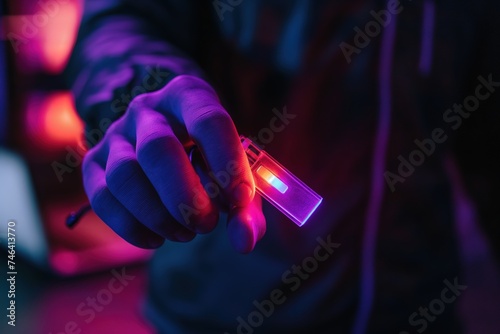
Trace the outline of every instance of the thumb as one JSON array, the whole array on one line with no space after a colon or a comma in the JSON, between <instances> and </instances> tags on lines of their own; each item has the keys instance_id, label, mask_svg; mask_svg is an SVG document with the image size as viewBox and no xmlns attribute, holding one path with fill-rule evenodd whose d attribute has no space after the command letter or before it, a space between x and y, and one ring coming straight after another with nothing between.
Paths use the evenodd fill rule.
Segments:
<instances>
[{"instance_id":1,"label":"thumb","mask_svg":"<svg viewBox=\"0 0 500 334\"><path fill-rule=\"evenodd\" d=\"M227 231L230 242L234 249L241 253L249 253L254 249L255 245L264 235L266 231L266 221L262 211L262 199L260 195L255 195L251 201L246 206L236 207L236 206L229 210L227 223ZM202 184L206 187L211 182L215 185L208 174L207 168L204 164L202 156L198 150L193 150L191 154L193 166L200 177ZM224 211L228 210L226 203L223 198L224 194L218 192L218 196L211 197L211 200L215 202L220 209Z\"/></svg>"},{"instance_id":2,"label":"thumb","mask_svg":"<svg viewBox=\"0 0 500 334\"><path fill-rule=\"evenodd\" d=\"M264 235L266 231L266 221L262 211L262 200L261 196L256 195L248 205L243 207L235 207L230 210L227 225L227 232L231 244L235 250L241 253L248 253L252 251L257 243Z\"/></svg>"}]
</instances>

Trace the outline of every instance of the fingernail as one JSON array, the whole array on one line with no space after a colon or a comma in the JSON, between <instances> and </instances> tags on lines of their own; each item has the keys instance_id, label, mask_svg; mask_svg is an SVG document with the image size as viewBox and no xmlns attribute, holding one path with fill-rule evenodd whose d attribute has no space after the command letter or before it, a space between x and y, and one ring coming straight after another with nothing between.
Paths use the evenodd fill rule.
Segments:
<instances>
[{"instance_id":1,"label":"fingernail","mask_svg":"<svg viewBox=\"0 0 500 334\"><path fill-rule=\"evenodd\" d=\"M248 204L252 198L252 189L245 183L240 183L233 191L232 196L233 194L234 205L240 207L244 206Z\"/></svg>"}]
</instances>

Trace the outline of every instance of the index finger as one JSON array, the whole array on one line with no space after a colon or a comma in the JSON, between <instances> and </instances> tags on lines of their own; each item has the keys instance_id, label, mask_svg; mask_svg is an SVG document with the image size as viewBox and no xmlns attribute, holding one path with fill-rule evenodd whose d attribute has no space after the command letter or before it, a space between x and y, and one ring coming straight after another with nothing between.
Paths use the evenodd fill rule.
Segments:
<instances>
[{"instance_id":1,"label":"index finger","mask_svg":"<svg viewBox=\"0 0 500 334\"><path fill-rule=\"evenodd\" d=\"M214 178L222 189L231 206L243 207L249 204L255 193L255 187L248 160L240 142L239 136L230 116L221 105L215 92L212 87L201 79L189 76L178 76L169 85L170 91L166 94L168 107L185 126L191 138L199 147Z\"/></svg>"}]
</instances>

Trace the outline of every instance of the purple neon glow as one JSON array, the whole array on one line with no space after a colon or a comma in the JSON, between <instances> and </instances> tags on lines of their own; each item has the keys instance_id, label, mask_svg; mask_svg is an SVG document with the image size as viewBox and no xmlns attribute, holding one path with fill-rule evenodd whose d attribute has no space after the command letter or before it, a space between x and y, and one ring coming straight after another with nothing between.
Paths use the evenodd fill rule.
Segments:
<instances>
[{"instance_id":1,"label":"purple neon glow","mask_svg":"<svg viewBox=\"0 0 500 334\"><path fill-rule=\"evenodd\" d=\"M424 2L423 13L422 38L421 51L419 69L422 74L427 75L430 73L432 65L433 46L434 40L435 11L435 2L431 0L427 0Z\"/></svg>"},{"instance_id":2,"label":"purple neon glow","mask_svg":"<svg viewBox=\"0 0 500 334\"><path fill-rule=\"evenodd\" d=\"M372 175L371 190L365 224L365 229L363 237L360 283L360 296L358 309L352 333L357 334L365 334L373 303L374 295L375 273L374 263L375 259L378 223L384 191L384 181L383 176L385 168L385 161L391 121L391 102L392 98L391 87L392 63L393 59L397 20L397 16L395 14L392 20L384 31L381 50L379 73L379 80L380 112L372 164Z\"/></svg>"}]
</instances>

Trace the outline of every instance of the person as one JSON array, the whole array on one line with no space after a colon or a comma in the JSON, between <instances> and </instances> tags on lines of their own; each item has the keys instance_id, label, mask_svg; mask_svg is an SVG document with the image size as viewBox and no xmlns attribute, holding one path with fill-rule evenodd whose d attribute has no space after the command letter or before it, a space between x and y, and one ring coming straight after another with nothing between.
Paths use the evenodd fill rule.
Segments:
<instances>
[{"instance_id":1,"label":"person","mask_svg":"<svg viewBox=\"0 0 500 334\"><path fill-rule=\"evenodd\" d=\"M454 188L464 182L487 229L493 227L497 181L498 151L493 140L498 117L500 71L498 64L498 3L491 1L462 2L424 1L265 1L87 0L78 38L68 70L78 112L85 122L89 151L82 166L84 186L95 213L121 237L138 247L157 248L150 267L146 316L161 333L379 333L399 332L460 333L453 300L466 283L459 271L458 246L453 230ZM325 199L304 227L297 227L255 193L254 181L238 134L248 135ZM217 175L233 169L226 183ZM206 187L212 179L219 183L217 191ZM190 161L191 146L199 148ZM436 298L444 301L430 305Z\"/></svg>"}]
</instances>

